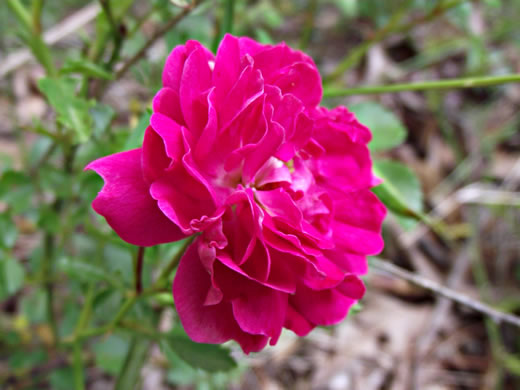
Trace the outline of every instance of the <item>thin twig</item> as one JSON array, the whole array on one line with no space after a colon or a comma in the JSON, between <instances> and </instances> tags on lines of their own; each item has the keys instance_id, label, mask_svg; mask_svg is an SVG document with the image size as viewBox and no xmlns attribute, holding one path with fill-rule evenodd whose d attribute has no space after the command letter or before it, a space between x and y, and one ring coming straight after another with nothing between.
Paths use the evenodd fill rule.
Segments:
<instances>
[{"instance_id":1,"label":"thin twig","mask_svg":"<svg viewBox=\"0 0 520 390\"><path fill-rule=\"evenodd\" d=\"M144 252L145 248L143 247L139 247L137 254L135 268L135 290L137 295L141 294L142 290L142 274L143 268Z\"/></svg>"},{"instance_id":2,"label":"thin twig","mask_svg":"<svg viewBox=\"0 0 520 390\"><path fill-rule=\"evenodd\" d=\"M71 35L73 32L78 30L93 20L101 10L100 6L96 3L92 3L82 8L62 21L58 24L46 31L43 35L43 39L46 44L52 45L65 38ZM1 78L22 65L33 57L30 50L26 49L21 49L11 54L0 62L0 78Z\"/></svg>"},{"instance_id":3,"label":"thin twig","mask_svg":"<svg viewBox=\"0 0 520 390\"><path fill-rule=\"evenodd\" d=\"M437 301L429 322L428 327L418 343L416 352L418 357L423 358L434 341L438 331L441 327L442 323L446 318L453 303L453 301L443 297ZM460 250L460 254L454 260L452 268L446 281L446 287L450 289L456 288L456 286L460 284L470 265L468 250L469 251L470 243Z\"/></svg>"},{"instance_id":4,"label":"thin twig","mask_svg":"<svg viewBox=\"0 0 520 390\"><path fill-rule=\"evenodd\" d=\"M42 275L45 281L44 283L44 287L46 294L46 302L47 320L50 326L51 332L52 332L53 344L57 343L59 338L57 321L54 309L54 287L50 277L52 274L52 270L54 258L54 238L52 234L47 232L44 237L44 259L42 263Z\"/></svg>"},{"instance_id":5,"label":"thin twig","mask_svg":"<svg viewBox=\"0 0 520 390\"><path fill-rule=\"evenodd\" d=\"M371 258L370 262L373 267L379 270L407 281L415 285L456 302L488 316L496 323L507 323L520 328L520 317L499 311L483 303L437 283L401 268L387 261L376 258Z\"/></svg>"},{"instance_id":6,"label":"thin twig","mask_svg":"<svg viewBox=\"0 0 520 390\"><path fill-rule=\"evenodd\" d=\"M382 94L409 91L440 90L460 88L472 88L493 86L510 83L520 83L520 74L508 74L510 75L489 76L475 77L455 79L437 80L375 86L364 86L346 89L342 88L331 88L325 89L323 94L325 98L336 97L341 97L355 95Z\"/></svg>"},{"instance_id":7,"label":"thin twig","mask_svg":"<svg viewBox=\"0 0 520 390\"><path fill-rule=\"evenodd\" d=\"M119 79L124 76L129 69L133 65L143 57L151 46L160 38L165 34L185 17L198 5L198 1L194 0L190 6L183 9L177 16L173 18L167 23L155 32L146 42L137 53L124 63L122 67L116 72L115 79Z\"/></svg>"},{"instance_id":8,"label":"thin twig","mask_svg":"<svg viewBox=\"0 0 520 390\"><path fill-rule=\"evenodd\" d=\"M113 65L117 62L121 51L124 38L123 30L123 26L120 22L115 20L112 9L110 1L106 0L99 0L102 8L107 18L111 28L112 32L112 36L114 41L114 45L111 56L106 66L107 70L111 70Z\"/></svg>"},{"instance_id":9,"label":"thin twig","mask_svg":"<svg viewBox=\"0 0 520 390\"><path fill-rule=\"evenodd\" d=\"M151 287L151 291L155 290L160 289L174 269L178 266L179 262L189 246L190 246L197 236L198 235L193 235L186 239L183 245L169 263L163 270L160 274L153 286Z\"/></svg>"},{"instance_id":10,"label":"thin twig","mask_svg":"<svg viewBox=\"0 0 520 390\"><path fill-rule=\"evenodd\" d=\"M304 25L299 45L299 48L302 50L306 49L310 41L312 36L315 19L317 13L318 1L316 0L308 0L307 10L306 11Z\"/></svg>"}]
</instances>

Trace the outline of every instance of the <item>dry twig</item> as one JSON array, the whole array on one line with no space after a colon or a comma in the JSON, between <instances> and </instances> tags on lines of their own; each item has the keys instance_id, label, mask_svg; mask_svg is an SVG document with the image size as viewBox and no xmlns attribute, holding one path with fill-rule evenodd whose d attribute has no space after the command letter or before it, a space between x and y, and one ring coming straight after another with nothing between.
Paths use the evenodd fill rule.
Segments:
<instances>
[{"instance_id":1,"label":"dry twig","mask_svg":"<svg viewBox=\"0 0 520 390\"><path fill-rule=\"evenodd\" d=\"M433 281L422 277L399 267L387 261L376 258L372 258L371 263L374 268L407 281L415 285L425 289L433 293L449 299L483 314L489 317L498 324L503 323L508 323L520 329L520 317L499 311L483 303Z\"/></svg>"},{"instance_id":2,"label":"dry twig","mask_svg":"<svg viewBox=\"0 0 520 390\"><path fill-rule=\"evenodd\" d=\"M197 6L199 2L197 0L193 0L191 4L183 9L177 16L173 18L167 23L159 29L150 37L139 51L123 64L123 65L116 73L115 78L119 79L124 76L129 69L133 65L143 57L151 46L160 38L168 32L172 28L178 23L186 16Z\"/></svg>"}]
</instances>

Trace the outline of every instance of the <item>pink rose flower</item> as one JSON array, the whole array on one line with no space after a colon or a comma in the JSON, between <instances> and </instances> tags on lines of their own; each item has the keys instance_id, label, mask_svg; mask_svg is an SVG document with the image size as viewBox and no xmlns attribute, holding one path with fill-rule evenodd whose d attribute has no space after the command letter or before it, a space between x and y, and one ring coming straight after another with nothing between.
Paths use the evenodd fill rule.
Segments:
<instances>
[{"instance_id":1,"label":"pink rose flower","mask_svg":"<svg viewBox=\"0 0 520 390\"><path fill-rule=\"evenodd\" d=\"M350 307L364 295L365 287L359 277L367 271L366 255L377 254L384 247L380 231L386 208L370 191L375 182L367 143L371 140L371 133L344 106L329 110L318 106L322 96L321 77L312 58L283 44L263 45L251 39L226 35L215 56L195 40L176 47L168 57L163 73L163 87L153 99L153 114L141 148L119 153L98 159L87 166L103 177L105 184L92 206L125 241L142 247L178 240L199 233L182 258L172 287L176 309L186 332L196 342L219 343L235 339L245 352L259 351L268 343L275 345L284 326L302 337L318 325L332 325L344 319Z\"/></svg>"}]
</instances>

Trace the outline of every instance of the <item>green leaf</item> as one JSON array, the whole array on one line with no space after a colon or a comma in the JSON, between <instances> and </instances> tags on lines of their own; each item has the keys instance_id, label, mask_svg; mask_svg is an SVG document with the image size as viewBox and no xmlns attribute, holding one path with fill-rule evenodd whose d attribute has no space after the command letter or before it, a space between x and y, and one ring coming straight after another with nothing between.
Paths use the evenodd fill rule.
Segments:
<instances>
[{"instance_id":1,"label":"green leaf","mask_svg":"<svg viewBox=\"0 0 520 390\"><path fill-rule=\"evenodd\" d=\"M50 380L51 388L57 390L69 390L74 388L74 373L72 367L68 367L55 370L51 373L49 378Z\"/></svg>"},{"instance_id":2,"label":"green leaf","mask_svg":"<svg viewBox=\"0 0 520 390\"><path fill-rule=\"evenodd\" d=\"M76 327L80 314L82 306L78 305L74 299L70 299L64 306L62 318L60 319L59 328L59 335L62 337L72 334ZM72 285L72 283L68 281L68 285ZM81 291L76 294L81 294ZM77 295L73 296L77 298Z\"/></svg>"},{"instance_id":3,"label":"green leaf","mask_svg":"<svg viewBox=\"0 0 520 390\"><path fill-rule=\"evenodd\" d=\"M91 103L84 99L80 98L75 95L76 81L69 78L43 78L39 80L38 85L41 91L47 98L49 102L56 111L58 115L58 120L76 135L77 141L84 142L88 140L92 130L91 124L92 120L89 110Z\"/></svg>"},{"instance_id":4,"label":"green leaf","mask_svg":"<svg viewBox=\"0 0 520 390\"><path fill-rule=\"evenodd\" d=\"M29 294L24 294L21 301L21 307L23 315L28 319L31 324L46 322L47 318L46 303L47 298L47 294L43 288L39 288L31 290Z\"/></svg>"},{"instance_id":5,"label":"green leaf","mask_svg":"<svg viewBox=\"0 0 520 390\"><path fill-rule=\"evenodd\" d=\"M406 131L400 120L390 111L378 103L372 102L364 102L349 106L349 110L355 114L358 120L372 131L373 137L369 145L370 151L376 151L389 149L399 145L406 139Z\"/></svg>"},{"instance_id":6,"label":"green leaf","mask_svg":"<svg viewBox=\"0 0 520 390\"><path fill-rule=\"evenodd\" d=\"M16 259L9 257L0 260L0 301L12 295L18 291L23 285L25 278L25 271L23 267Z\"/></svg>"},{"instance_id":7,"label":"green leaf","mask_svg":"<svg viewBox=\"0 0 520 390\"><path fill-rule=\"evenodd\" d=\"M166 341L162 340L159 344L160 348L162 352L169 362L171 367L168 371L167 380L172 383L178 385L189 385L194 383L197 379L198 375L198 371L189 365L179 357L173 350L170 344Z\"/></svg>"},{"instance_id":8,"label":"green leaf","mask_svg":"<svg viewBox=\"0 0 520 390\"><path fill-rule=\"evenodd\" d=\"M109 72L103 67L92 62L84 58L80 59L67 59L64 65L60 70L60 74L64 74L77 73L85 75L90 77L103 79L110 80L114 80L114 75Z\"/></svg>"},{"instance_id":9,"label":"green leaf","mask_svg":"<svg viewBox=\"0 0 520 390\"><path fill-rule=\"evenodd\" d=\"M9 170L4 173L0 179L0 199L8 205L11 212L15 214L23 212L30 206L33 193L33 188L31 184L31 179L27 174L17 171Z\"/></svg>"},{"instance_id":10,"label":"green leaf","mask_svg":"<svg viewBox=\"0 0 520 390\"><path fill-rule=\"evenodd\" d=\"M8 359L8 363L9 369L15 372L22 372L34 366L36 366L45 362L48 361L48 356L47 352L43 349L38 349L32 350L30 354L25 350L21 349L14 352L10 355Z\"/></svg>"},{"instance_id":11,"label":"green leaf","mask_svg":"<svg viewBox=\"0 0 520 390\"><path fill-rule=\"evenodd\" d=\"M423 200L423 195L419 181L415 175L409 168L402 164L397 162L386 160L379 160L374 162L373 170L375 175L383 180L383 183L371 189L391 211L402 216L422 220Z\"/></svg>"},{"instance_id":12,"label":"green leaf","mask_svg":"<svg viewBox=\"0 0 520 390\"><path fill-rule=\"evenodd\" d=\"M18 235L18 231L16 225L8 213L0 214L0 248L12 248L16 242Z\"/></svg>"},{"instance_id":13,"label":"green leaf","mask_svg":"<svg viewBox=\"0 0 520 390\"><path fill-rule=\"evenodd\" d=\"M130 346L128 339L115 335L113 335L107 338L100 340L93 346L96 364L98 366L106 372L113 375L117 375L123 366L127 354Z\"/></svg>"},{"instance_id":14,"label":"green leaf","mask_svg":"<svg viewBox=\"0 0 520 390\"><path fill-rule=\"evenodd\" d=\"M195 368L199 368L209 372L222 371L227 371L236 367L236 363L231 357L228 350L219 345L196 343L190 340L181 328L174 328L168 339L168 344L173 352L179 357L191 366Z\"/></svg>"}]
</instances>

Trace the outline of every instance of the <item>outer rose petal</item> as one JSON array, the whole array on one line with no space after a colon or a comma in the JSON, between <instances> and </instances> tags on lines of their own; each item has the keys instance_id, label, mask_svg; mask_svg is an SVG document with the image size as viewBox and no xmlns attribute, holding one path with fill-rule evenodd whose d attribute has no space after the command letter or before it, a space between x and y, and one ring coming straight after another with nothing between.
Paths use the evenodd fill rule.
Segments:
<instances>
[{"instance_id":1,"label":"outer rose petal","mask_svg":"<svg viewBox=\"0 0 520 390\"><path fill-rule=\"evenodd\" d=\"M355 299L353 299L344 295L336 289L332 289L315 291L303 285L298 287L296 294L290 297L289 303L311 323L315 325L333 325L344 319L347 314L350 307L355 303Z\"/></svg>"},{"instance_id":2,"label":"outer rose petal","mask_svg":"<svg viewBox=\"0 0 520 390\"><path fill-rule=\"evenodd\" d=\"M215 85L217 93L217 100L222 101L235 84L242 70L239 44L239 40L231 35L226 34L218 47L213 74L213 84Z\"/></svg>"},{"instance_id":3,"label":"outer rose petal","mask_svg":"<svg viewBox=\"0 0 520 390\"><path fill-rule=\"evenodd\" d=\"M167 58L162 75L163 86L171 88L178 93L180 88L181 79L184 68L185 62L189 55L195 50L199 49L203 51L208 61L213 60L213 55L197 41L191 40L188 40L185 45L180 45L175 47Z\"/></svg>"},{"instance_id":4,"label":"outer rose petal","mask_svg":"<svg viewBox=\"0 0 520 390\"><path fill-rule=\"evenodd\" d=\"M264 335L271 337L271 344L275 343L280 335L285 319L287 307L287 301L288 295L283 292L275 290L249 279L245 276L236 272L219 261L214 262L213 272L216 285L231 302L235 319L242 330L247 333Z\"/></svg>"},{"instance_id":5,"label":"outer rose petal","mask_svg":"<svg viewBox=\"0 0 520 390\"><path fill-rule=\"evenodd\" d=\"M179 317L188 336L197 342L217 344L233 339L240 344L245 353L261 350L267 343L268 337L260 335L254 335L244 332L238 325L234 317L231 303L225 301L215 305L205 305L206 298L211 286L210 276L201 263L197 251L197 243L195 242L187 249L180 262L173 285L173 291L175 304Z\"/></svg>"},{"instance_id":6,"label":"outer rose petal","mask_svg":"<svg viewBox=\"0 0 520 390\"><path fill-rule=\"evenodd\" d=\"M211 224L214 220L219 219L222 214L216 215L217 210L211 193L206 183L201 182L198 178L193 176L181 162L177 162L173 166L166 170L164 175L153 183L150 188L150 193L152 197L158 201L158 207L187 234L192 234L203 229Z\"/></svg>"},{"instance_id":7,"label":"outer rose petal","mask_svg":"<svg viewBox=\"0 0 520 390\"><path fill-rule=\"evenodd\" d=\"M285 320L287 308L287 294L265 287L258 285L256 290L250 289L247 295L244 295L232 302L234 315L241 328L248 333L265 335L271 337L270 345L274 345L279 338Z\"/></svg>"},{"instance_id":8,"label":"outer rose petal","mask_svg":"<svg viewBox=\"0 0 520 390\"><path fill-rule=\"evenodd\" d=\"M160 90L155 96L152 104L154 113L159 113L167 116L172 119L176 122L181 125L185 125L185 123L180 104L180 100L178 92L170 88L166 87Z\"/></svg>"},{"instance_id":9,"label":"outer rose petal","mask_svg":"<svg viewBox=\"0 0 520 390\"><path fill-rule=\"evenodd\" d=\"M170 221L159 209L156 201L149 195L149 186L144 180L141 165L142 149L133 150L110 155L91 162L85 169L92 169L105 180L105 184L92 204L95 211L104 216L109 224L123 240L138 246L150 246L179 240L185 237L177 225Z\"/></svg>"},{"instance_id":10,"label":"outer rose petal","mask_svg":"<svg viewBox=\"0 0 520 390\"><path fill-rule=\"evenodd\" d=\"M207 123L207 98L205 92L211 88L211 71L204 49L198 48L191 53L186 60L181 79L179 94L182 113L189 130L198 137Z\"/></svg>"},{"instance_id":11,"label":"outer rose petal","mask_svg":"<svg viewBox=\"0 0 520 390\"><path fill-rule=\"evenodd\" d=\"M290 329L299 336L303 337L309 333L315 326L309 322L304 316L297 311L290 305L288 305L287 310L287 314L285 322L284 327Z\"/></svg>"}]
</instances>

